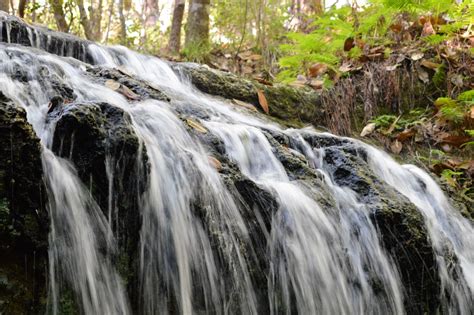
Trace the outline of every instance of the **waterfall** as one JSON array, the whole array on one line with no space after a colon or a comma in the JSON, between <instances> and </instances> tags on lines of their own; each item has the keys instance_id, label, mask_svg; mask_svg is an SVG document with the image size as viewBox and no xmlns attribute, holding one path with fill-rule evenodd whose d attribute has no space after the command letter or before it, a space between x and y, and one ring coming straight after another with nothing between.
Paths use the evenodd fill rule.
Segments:
<instances>
[{"instance_id":1,"label":"waterfall","mask_svg":"<svg viewBox=\"0 0 474 315\"><path fill-rule=\"evenodd\" d=\"M472 223L456 212L433 179L417 167L409 165L401 166L378 149L349 138L342 138L308 129L286 130L262 116L236 107L229 102L197 91L188 80L160 59L138 54L122 47L105 47L89 44L86 51L94 64L106 68L116 68L147 83L170 97L171 102L149 99L130 102L120 93L93 79L88 73L89 65L72 58L55 56L38 49L0 43L0 90L26 110L28 118L43 144L43 166L48 193L51 228L49 240L50 286L50 312L58 314L62 296L70 291L81 312L87 314L126 314L136 312L147 314L294 314L405 314L408 296L404 290L399 267L384 245L378 228L371 215L370 200L364 199L355 189L339 183L327 159L328 149L311 143L307 137L320 137L348 144L357 158L365 159L371 171L404 202L414 204L424 220L435 253L442 289L440 293L444 312L454 314L473 313L474 275L474 229ZM114 167L119 162L108 155L104 163L107 198L106 208L102 209L68 156L74 149L74 137L68 152L60 157L53 149L57 117L48 116L48 104L60 85L63 90L71 89L76 97L64 113L82 104L96 108L94 104L104 102L125 113L144 153L136 156L137 164L148 167L137 174L148 172L144 192L138 195L140 226L137 255L138 307L132 306L130 290L117 266L119 241L116 191ZM268 203L269 222L254 208L247 206L227 179L236 173L276 204L273 209ZM29 32L31 46L44 49L39 33ZM216 153L222 154L226 166L222 171L213 161ZM304 175L288 167L284 159L304 170ZM209 149L208 142L217 143L219 153ZM285 138L288 143L282 146L273 135ZM450 265L452 256L460 260L456 268Z\"/></svg>"}]
</instances>

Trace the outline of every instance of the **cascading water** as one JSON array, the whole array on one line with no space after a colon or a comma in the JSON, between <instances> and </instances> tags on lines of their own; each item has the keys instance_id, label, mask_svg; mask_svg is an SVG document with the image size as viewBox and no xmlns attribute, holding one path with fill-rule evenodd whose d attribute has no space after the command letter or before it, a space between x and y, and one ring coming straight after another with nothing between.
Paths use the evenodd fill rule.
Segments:
<instances>
[{"instance_id":1,"label":"cascading water","mask_svg":"<svg viewBox=\"0 0 474 315\"><path fill-rule=\"evenodd\" d=\"M88 53L96 65L118 68L165 92L171 99L170 103L151 99L129 102L122 94L94 81L86 73L87 65L71 58L62 58L34 49L2 44L0 48L0 87L3 93L27 110L29 120L44 144L43 165L47 187L51 222L50 243L50 311L56 313L65 290L71 290L81 311L86 314L127 314L134 310L144 314L180 313L229 314L289 313L310 314L405 314L406 298L398 267L383 245L367 205L354 190L337 184L324 158L326 149L315 147L304 139L306 134L339 139L307 130L285 130L257 115L235 108L227 102L198 92L184 77L180 77L164 62L156 58L137 54L121 47L107 48L89 44ZM126 112L130 117L133 129L146 151L146 157L139 154L137 159L149 165L147 187L140 197L140 226L138 307L131 306L129 290L117 269L116 258L118 233L112 220L118 200L114 200L114 158L106 159L108 209L101 209L88 190L87 183L82 183L72 163L51 152L56 120L48 116L47 104L56 92L55 81L73 89L76 98L69 107L105 102ZM425 220L435 252L442 285L443 312L454 314L469 314L473 312L474 272L474 232L472 223L461 217L449 204L440 189L429 176L414 166L400 166L379 150L351 139L345 140L364 151L370 167L379 178L418 207ZM210 160L212 155L202 137L210 137L218 144L232 166L277 202L268 225L260 222L250 227L242 203ZM293 174L280 159L283 153L307 164L311 178L305 179ZM191 134L183 117L191 117L205 135L198 137ZM282 134L290 140L288 149L275 144L272 133ZM263 250L251 239L256 225L260 231ZM31 46L43 48L38 34L30 33ZM459 258L459 266L452 270L447 257ZM263 273L264 283L256 283L256 273ZM256 267L263 259L264 267Z\"/></svg>"}]
</instances>

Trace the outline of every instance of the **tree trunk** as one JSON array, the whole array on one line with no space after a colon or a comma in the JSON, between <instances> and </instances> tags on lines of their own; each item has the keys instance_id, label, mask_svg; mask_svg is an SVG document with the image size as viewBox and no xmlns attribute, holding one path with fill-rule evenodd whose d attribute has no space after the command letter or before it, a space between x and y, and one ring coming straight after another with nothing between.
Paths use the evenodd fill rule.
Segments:
<instances>
[{"instance_id":1,"label":"tree trunk","mask_svg":"<svg viewBox=\"0 0 474 315\"><path fill-rule=\"evenodd\" d=\"M63 4L62 0L50 0L51 5L58 30L62 32L68 32L69 28L69 26L65 19L65 16L63 8Z\"/></svg>"},{"instance_id":2,"label":"tree trunk","mask_svg":"<svg viewBox=\"0 0 474 315\"><path fill-rule=\"evenodd\" d=\"M118 6L118 10L120 23L121 44L124 45L126 45L126 28L124 12L124 0L119 0Z\"/></svg>"},{"instance_id":3,"label":"tree trunk","mask_svg":"<svg viewBox=\"0 0 474 315\"><path fill-rule=\"evenodd\" d=\"M158 23L160 15L159 0L145 0L144 3L145 11L144 9L145 21L145 26L148 27L152 27L156 25Z\"/></svg>"},{"instance_id":4,"label":"tree trunk","mask_svg":"<svg viewBox=\"0 0 474 315\"><path fill-rule=\"evenodd\" d=\"M209 26L210 0L191 0L191 2L188 11L188 20L186 28L185 41L185 49L201 48L209 47Z\"/></svg>"},{"instance_id":5,"label":"tree trunk","mask_svg":"<svg viewBox=\"0 0 474 315\"><path fill-rule=\"evenodd\" d=\"M99 0L96 8L91 5L86 12L86 10L83 0L78 0L77 3L80 15L80 22L83 27L84 32L87 39L94 41L99 41L102 35L101 32L101 27L100 23L102 16L102 0ZM89 15L87 12L89 10Z\"/></svg>"},{"instance_id":6,"label":"tree trunk","mask_svg":"<svg viewBox=\"0 0 474 315\"><path fill-rule=\"evenodd\" d=\"M0 10L3 11L7 12L8 14L9 10L9 0L0 0Z\"/></svg>"},{"instance_id":7,"label":"tree trunk","mask_svg":"<svg viewBox=\"0 0 474 315\"><path fill-rule=\"evenodd\" d=\"M26 5L28 1L29 0L20 0L19 3L18 11L18 15L22 18L24 18L25 13Z\"/></svg>"},{"instance_id":8,"label":"tree trunk","mask_svg":"<svg viewBox=\"0 0 474 315\"><path fill-rule=\"evenodd\" d=\"M170 53L175 54L179 52L180 48L182 22L184 14L185 6L185 0L175 0L175 4L173 13L172 18L172 22L168 47Z\"/></svg>"}]
</instances>

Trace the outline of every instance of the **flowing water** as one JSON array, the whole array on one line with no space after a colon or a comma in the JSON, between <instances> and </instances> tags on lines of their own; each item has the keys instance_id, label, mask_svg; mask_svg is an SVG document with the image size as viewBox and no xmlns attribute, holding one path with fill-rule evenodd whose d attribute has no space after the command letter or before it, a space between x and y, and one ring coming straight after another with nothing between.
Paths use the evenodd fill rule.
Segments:
<instances>
[{"instance_id":1,"label":"flowing water","mask_svg":"<svg viewBox=\"0 0 474 315\"><path fill-rule=\"evenodd\" d=\"M141 221L139 253L139 312L145 314L181 313L186 314L258 314L262 312L312 314L405 314L404 293L397 266L385 250L368 208L353 190L336 184L324 160L325 148L313 148L303 137L306 132L321 137L335 137L309 130L285 130L257 115L236 108L228 102L198 92L185 77L179 75L166 63L156 58L138 54L121 47L108 48L92 45L87 48L96 65L119 68L165 92L171 99L170 103L154 100L137 101L131 104L121 94L93 81L85 74L86 65L74 59L55 56L39 50L0 43L0 90L27 110L28 118L43 143L43 165L48 193L51 224L49 257L50 269L50 312L56 315L61 297L70 289L84 314L127 314L132 312L130 298L112 259L117 249L117 231L112 228L115 202L112 197L114 190L113 159L106 159L109 201L107 210L100 208L68 159L58 157L51 150L55 121L47 120L47 103L55 95L53 83L58 81L74 89L78 102L105 102L125 110L131 117L133 128L146 152L150 168L147 188L139 198ZM416 166L401 166L381 151L354 140L345 139L366 152L369 166L379 178L415 204L424 218L436 256L443 288L444 312L455 314L473 313L474 273L474 231L472 223L461 217L451 205L433 180ZM178 116L179 112L196 113L196 119L213 135L222 141L226 156L247 177L272 196L278 205L268 228L260 223L268 272L264 275L266 291L263 297L251 273L262 251L254 247L241 204L210 162L206 146L188 132L186 125ZM269 135L272 131L282 133L291 140L290 153L305 161L322 180L319 186L293 177L285 168ZM37 36L30 35L31 46L43 48ZM459 259L458 267L450 267L450 253ZM200 216L206 216L207 227Z\"/></svg>"}]
</instances>

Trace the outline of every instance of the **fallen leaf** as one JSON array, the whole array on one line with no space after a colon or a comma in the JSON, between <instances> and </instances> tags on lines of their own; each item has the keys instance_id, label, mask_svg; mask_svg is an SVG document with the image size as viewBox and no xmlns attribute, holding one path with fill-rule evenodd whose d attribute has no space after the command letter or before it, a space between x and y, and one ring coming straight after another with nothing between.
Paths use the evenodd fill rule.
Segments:
<instances>
[{"instance_id":1,"label":"fallen leaf","mask_svg":"<svg viewBox=\"0 0 474 315\"><path fill-rule=\"evenodd\" d=\"M394 130L396 126L397 123L401 117L401 116L400 114L390 126L389 128L385 133L386 135L390 135Z\"/></svg>"},{"instance_id":2,"label":"fallen leaf","mask_svg":"<svg viewBox=\"0 0 474 315\"><path fill-rule=\"evenodd\" d=\"M257 110L254 105L241 101L237 99L232 99L232 103L234 103L234 104L248 109L253 111L257 111Z\"/></svg>"},{"instance_id":3,"label":"fallen leaf","mask_svg":"<svg viewBox=\"0 0 474 315\"><path fill-rule=\"evenodd\" d=\"M350 51L354 46L355 48L355 43L354 38L350 37L346 39L344 43L344 51Z\"/></svg>"},{"instance_id":4,"label":"fallen leaf","mask_svg":"<svg viewBox=\"0 0 474 315\"><path fill-rule=\"evenodd\" d=\"M390 147L391 151L395 154L399 154L401 151L403 147L402 143L400 141L396 140L390 145Z\"/></svg>"},{"instance_id":5,"label":"fallen leaf","mask_svg":"<svg viewBox=\"0 0 474 315\"><path fill-rule=\"evenodd\" d=\"M474 106L472 106L470 110L470 118L474 120Z\"/></svg>"},{"instance_id":6,"label":"fallen leaf","mask_svg":"<svg viewBox=\"0 0 474 315\"><path fill-rule=\"evenodd\" d=\"M436 34L436 33L430 21L428 21L424 23L422 32L422 36L428 36Z\"/></svg>"},{"instance_id":7,"label":"fallen leaf","mask_svg":"<svg viewBox=\"0 0 474 315\"><path fill-rule=\"evenodd\" d=\"M316 77L326 72L327 70L327 65L326 65L322 63L316 63L312 65L311 65L308 70L308 75L311 77Z\"/></svg>"},{"instance_id":8,"label":"fallen leaf","mask_svg":"<svg viewBox=\"0 0 474 315\"><path fill-rule=\"evenodd\" d=\"M384 68L388 71L392 71L396 69L399 65L400 64L396 64L391 66L387 66Z\"/></svg>"},{"instance_id":9,"label":"fallen leaf","mask_svg":"<svg viewBox=\"0 0 474 315\"><path fill-rule=\"evenodd\" d=\"M261 107L266 114L269 114L269 108L268 103L264 94L263 91L259 90L257 90L258 97L259 103Z\"/></svg>"},{"instance_id":10,"label":"fallen leaf","mask_svg":"<svg viewBox=\"0 0 474 315\"><path fill-rule=\"evenodd\" d=\"M445 162L439 162L441 163L436 163L430 166L431 170L436 174L439 175L446 169L454 170L452 166Z\"/></svg>"},{"instance_id":11,"label":"fallen leaf","mask_svg":"<svg viewBox=\"0 0 474 315\"><path fill-rule=\"evenodd\" d=\"M186 123L191 127L197 131L201 133L206 133L208 132L207 129L198 122L191 119L186 119Z\"/></svg>"},{"instance_id":12,"label":"fallen leaf","mask_svg":"<svg viewBox=\"0 0 474 315\"><path fill-rule=\"evenodd\" d=\"M126 97L131 100L139 100L140 98L140 96L138 95L126 86L124 85L122 85L119 91Z\"/></svg>"},{"instance_id":13,"label":"fallen leaf","mask_svg":"<svg viewBox=\"0 0 474 315\"><path fill-rule=\"evenodd\" d=\"M400 141L402 142L410 138L416 134L415 130L411 129L405 129L405 130L399 133L396 138Z\"/></svg>"},{"instance_id":14,"label":"fallen leaf","mask_svg":"<svg viewBox=\"0 0 474 315\"><path fill-rule=\"evenodd\" d=\"M418 72L418 78L424 83L428 83L429 81L429 74L424 70L420 68L417 72Z\"/></svg>"},{"instance_id":15,"label":"fallen leaf","mask_svg":"<svg viewBox=\"0 0 474 315\"><path fill-rule=\"evenodd\" d=\"M306 84L304 82L300 81L296 80L298 81L294 81L289 84L291 86L297 88L302 88L306 86Z\"/></svg>"},{"instance_id":16,"label":"fallen leaf","mask_svg":"<svg viewBox=\"0 0 474 315\"><path fill-rule=\"evenodd\" d=\"M269 81L259 77L254 77L254 81L255 80L260 83L268 86L273 86L273 83Z\"/></svg>"},{"instance_id":17,"label":"fallen leaf","mask_svg":"<svg viewBox=\"0 0 474 315\"><path fill-rule=\"evenodd\" d=\"M425 67L430 69L434 70L438 69L441 65L442 64L435 63L425 59L423 60L422 60L420 64Z\"/></svg>"},{"instance_id":18,"label":"fallen leaf","mask_svg":"<svg viewBox=\"0 0 474 315\"><path fill-rule=\"evenodd\" d=\"M465 143L465 142L469 142L471 139L471 137L467 136L462 136L450 135L443 138L442 137L441 143L446 144L452 145L453 146L458 147Z\"/></svg>"},{"instance_id":19,"label":"fallen leaf","mask_svg":"<svg viewBox=\"0 0 474 315\"><path fill-rule=\"evenodd\" d=\"M361 132L360 136L363 137L364 137L371 134L375 129L376 128L376 124L374 123L370 123L366 125Z\"/></svg>"},{"instance_id":20,"label":"fallen leaf","mask_svg":"<svg viewBox=\"0 0 474 315\"><path fill-rule=\"evenodd\" d=\"M351 64L344 63L339 67L339 71L344 72L348 72L352 70L353 68Z\"/></svg>"},{"instance_id":21,"label":"fallen leaf","mask_svg":"<svg viewBox=\"0 0 474 315\"><path fill-rule=\"evenodd\" d=\"M257 61L262 59L262 55L257 54L253 54L251 55L247 58L253 61Z\"/></svg>"},{"instance_id":22,"label":"fallen leaf","mask_svg":"<svg viewBox=\"0 0 474 315\"><path fill-rule=\"evenodd\" d=\"M322 89L324 85L324 81L320 80L316 80L314 79L310 81L309 84L312 88L318 90L318 89Z\"/></svg>"},{"instance_id":23,"label":"fallen leaf","mask_svg":"<svg viewBox=\"0 0 474 315\"><path fill-rule=\"evenodd\" d=\"M222 168L222 164L219 160L212 156L208 156L208 160L211 166L212 166L218 171L220 171Z\"/></svg>"},{"instance_id":24,"label":"fallen leaf","mask_svg":"<svg viewBox=\"0 0 474 315\"><path fill-rule=\"evenodd\" d=\"M120 88L121 84L118 82L114 80L109 79L111 80L106 80L105 82L105 86L115 91L116 91Z\"/></svg>"},{"instance_id":25,"label":"fallen leaf","mask_svg":"<svg viewBox=\"0 0 474 315\"><path fill-rule=\"evenodd\" d=\"M128 76L131 77L133 76L133 72L132 74L130 71L129 72L127 68L120 66L116 68L120 73Z\"/></svg>"},{"instance_id":26,"label":"fallen leaf","mask_svg":"<svg viewBox=\"0 0 474 315\"><path fill-rule=\"evenodd\" d=\"M422 57L423 59L424 53L420 52L418 52L413 54L409 57L414 61L416 61L421 59Z\"/></svg>"}]
</instances>

